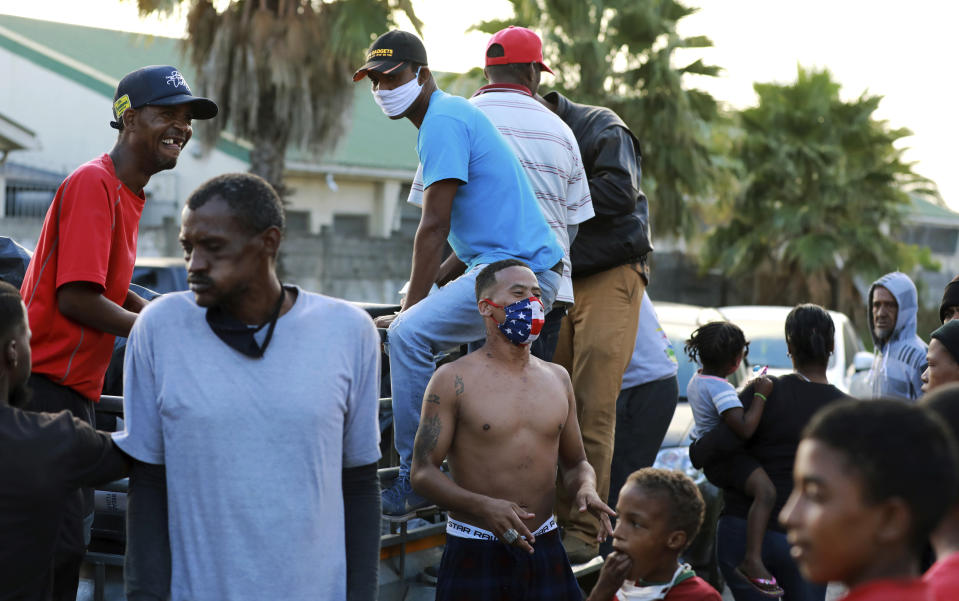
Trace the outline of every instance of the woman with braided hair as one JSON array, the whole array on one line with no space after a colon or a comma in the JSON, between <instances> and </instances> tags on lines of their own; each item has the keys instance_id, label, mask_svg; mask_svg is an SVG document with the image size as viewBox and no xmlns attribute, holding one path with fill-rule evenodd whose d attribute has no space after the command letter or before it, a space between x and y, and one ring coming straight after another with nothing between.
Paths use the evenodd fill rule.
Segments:
<instances>
[{"instance_id":1,"label":"woman with braided hair","mask_svg":"<svg viewBox=\"0 0 959 601\"><path fill-rule=\"evenodd\" d=\"M838 389L827 382L826 371L835 340L835 326L828 312L816 304L802 304L793 308L785 322L785 337L794 373L776 378L758 424L751 438L744 443L737 441L735 435L721 424L715 431L722 444L701 444L690 452L694 461L708 460L721 462L744 452L757 461L775 488L774 516L778 515L793 489L793 467L802 429L819 409L846 396ZM746 525L752 500L737 487L723 488L725 506L717 528L717 551L720 567L736 601L769 600L735 574L744 553ZM785 531L775 518L767 523L762 540L763 565L772 573L789 601L822 601L825 597L825 586L810 583L803 578L790 554ZM738 394L747 412L751 407L757 387L751 384ZM700 443L711 442L703 438Z\"/></svg>"}]
</instances>

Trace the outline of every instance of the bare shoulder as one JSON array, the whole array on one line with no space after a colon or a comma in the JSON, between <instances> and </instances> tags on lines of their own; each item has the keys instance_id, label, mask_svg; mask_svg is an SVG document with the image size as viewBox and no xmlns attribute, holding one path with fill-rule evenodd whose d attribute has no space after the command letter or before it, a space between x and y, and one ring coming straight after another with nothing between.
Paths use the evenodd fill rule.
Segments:
<instances>
[{"instance_id":1,"label":"bare shoulder","mask_svg":"<svg viewBox=\"0 0 959 601\"><path fill-rule=\"evenodd\" d=\"M453 388L454 380L457 375L457 370L453 366L455 362L442 365L436 369L429 383L429 391L442 394L450 392Z\"/></svg>"},{"instance_id":2,"label":"bare shoulder","mask_svg":"<svg viewBox=\"0 0 959 601\"><path fill-rule=\"evenodd\" d=\"M465 383L471 380L477 372L478 366L476 359L470 355L449 363L445 364L437 369L432 379L429 387L431 392L446 397L458 399L463 395L465 388Z\"/></svg>"},{"instance_id":3,"label":"bare shoulder","mask_svg":"<svg viewBox=\"0 0 959 601\"><path fill-rule=\"evenodd\" d=\"M453 377L454 371L453 364L460 362L458 361L450 363L447 363L440 366L436 369L432 377L433 382L441 383L451 379Z\"/></svg>"},{"instance_id":4,"label":"bare shoulder","mask_svg":"<svg viewBox=\"0 0 959 601\"><path fill-rule=\"evenodd\" d=\"M535 357L531 357L531 360L538 362L551 377L554 378L565 387L571 387L571 379L566 369L562 366L558 364L541 360L541 359Z\"/></svg>"},{"instance_id":5,"label":"bare shoulder","mask_svg":"<svg viewBox=\"0 0 959 601\"><path fill-rule=\"evenodd\" d=\"M471 377L482 369L488 360L481 352L474 352L445 364L438 368L436 372L437 377L442 374L443 378L453 382L458 378Z\"/></svg>"}]
</instances>

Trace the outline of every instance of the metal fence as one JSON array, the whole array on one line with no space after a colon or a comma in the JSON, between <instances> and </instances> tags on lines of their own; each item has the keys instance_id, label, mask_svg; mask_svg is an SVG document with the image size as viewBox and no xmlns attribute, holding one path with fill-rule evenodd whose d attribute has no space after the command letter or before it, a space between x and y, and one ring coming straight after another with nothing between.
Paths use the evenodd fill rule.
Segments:
<instances>
[{"instance_id":1,"label":"metal fence","mask_svg":"<svg viewBox=\"0 0 959 601\"><path fill-rule=\"evenodd\" d=\"M47 184L15 183L8 183L5 191L4 216L13 217L25 217L42 219L53 200L58 187Z\"/></svg>"}]
</instances>

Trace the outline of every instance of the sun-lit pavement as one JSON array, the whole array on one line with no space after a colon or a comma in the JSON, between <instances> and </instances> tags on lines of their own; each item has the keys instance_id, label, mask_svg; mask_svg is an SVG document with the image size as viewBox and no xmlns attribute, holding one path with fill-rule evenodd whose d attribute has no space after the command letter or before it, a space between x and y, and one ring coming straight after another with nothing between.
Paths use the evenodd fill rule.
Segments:
<instances>
[{"instance_id":1,"label":"sun-lit pavement","mask_svg":"<svg viewBox=\"0 0 959 601\"><path fill-rule=\"evenodd\" d=\"M840 598L844 594L844 590L842 586L837 584L830 584L827 589L826 601L834 601ZM724 588L722 597L724 601L735 601L728 586Z\"/></svg>"}]
</instances>

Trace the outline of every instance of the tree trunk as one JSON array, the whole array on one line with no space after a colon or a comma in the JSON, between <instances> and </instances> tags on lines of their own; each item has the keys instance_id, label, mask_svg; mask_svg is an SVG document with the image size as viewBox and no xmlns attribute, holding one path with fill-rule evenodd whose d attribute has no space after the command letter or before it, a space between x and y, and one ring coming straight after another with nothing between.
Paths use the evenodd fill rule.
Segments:
<instances>
[{"instance_id":1,"label":"tree trunk","mask_svg":"<svg viewBox=\"0 0 959 601\"><path fill-rule=\"evenodd\" d=\"M253 148L250 152L250 172L263 178L273 186L285 207L287 204L287 196L293 192L284 184L285 156L289 138L288 127L269 127L274 118L271 112L274 106L274 97L275 91L271 90L260 99L258 115L258 122L264 126L257 128L256 134L252 136ZM277 273L281 281L285 279L287 274L284 264L284 254L281 246L277 259Z\"/></svg>"},{"instance_id":2,"label":"tree trunk","mask_svg":"<svg viewBox=\"0 0 959 601\"><path fill-rule=\"evenodd\" d=\"M827 275L830 292L831 292L830 307L837 311L841 311L842 295L842 282L839 273L831 270Z\"/></svg>"},{"instance_id":3,"label":"tree trunk","mask_svg":"<svg viewBox=\"0 0 959 601\"><path fill-rule=\"evenodd\" d=\"M250 172L266 179L275 189L285 204L289 191L284 184L285 154L287 135L277 129L255 136L253 140L254 147L250 152Z\"/></svg>"},{"instance_id":4,"label":"tree trunk","mask_svg":"<svg viewBox=\"0 0 959 601\"><path fill-rule=\"evenodd\" d=\"M250 172L266 179L275 189L284 203L291 190L287 189L284 182L285 160L285 152L288 144L289 134L288 129L282 126L274 127L269 126L275 118L273 111L275 91L271 90L260 98L257 123L261 124L252 137L254 146L250 153Z\"/></svg>"}]
</instances>

